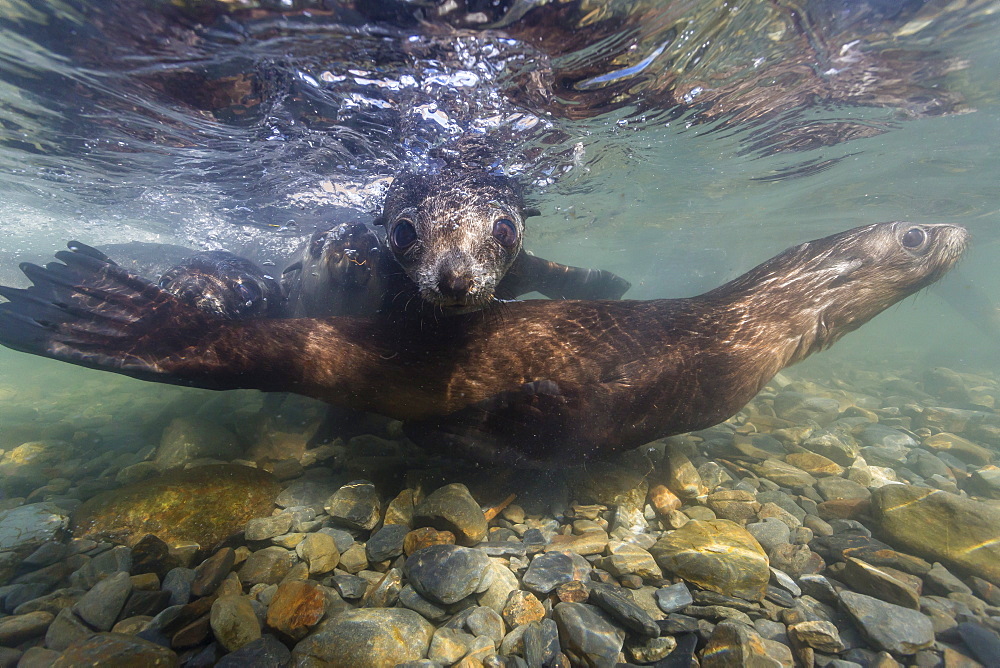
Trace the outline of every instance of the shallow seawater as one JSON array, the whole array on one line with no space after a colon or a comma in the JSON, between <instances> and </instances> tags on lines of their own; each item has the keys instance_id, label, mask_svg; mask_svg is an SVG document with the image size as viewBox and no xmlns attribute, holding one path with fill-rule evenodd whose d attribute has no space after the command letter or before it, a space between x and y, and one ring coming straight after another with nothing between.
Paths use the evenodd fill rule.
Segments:
<instances>
[{"instance_id":1,"label":"shallow seawater","mask_svg":"<svg viewBox=\"0 0 1000 668\"><path fill-rule=\"evenodd\" d=\"M33 3L0 1L0 285L25 286L18 262L45 262L71 238L96 246L136 241L236 251L279 269L315 229L338 222L372 219L389 177L401 169L439 169L459 138L474 137L490 150L467 161L518 177L541 216L528 219L525 248L551 260L612 271L632 281L631 299L688 297L718 286L795 244L872 222L896 220L965 225L973 239L957 270L779 377L726 425L651 446L591 467L557 459L550 469L526 477L425 457L400 438L398 424L377 427L378 439L339 442L318 453L306 442L323 414L318 401L291 399L281 405L252 390L217 392L151 383L0 349L0 504L64 501L68 512L95 495L134 480L148 485L178 424L217 425L237 445L220 447L218 435L194 434L217 444L202 460L235 460L273 471L283 484L374 479L384 506L402 490L430 491L440 482L465 482L481 506L499 506L509 491L530 518L498 525L523 539L526 528L571 533L595 514L615 539L651 548L627 532L622 507L634 533L662 537L675 520L645 504L645 488L669 478L670 447L691 457L707 487L682 501L730 518L708 495L732 490L742 474L763 494L781 486L758 469L775 443L785 456L810 451L798 428L824 430L832 417L778 408L792 393L839 405L843 419L878 418L907 441L894 463L887 450L869 450L870 489L901 481L979 498L994 514L1000 486L977 482L1000 456L1000 265L993 260L1000 248L1000 6L995 3L816 2L793 8L781 3L643 2L374 3ZM907 543L884 525L875 529L892 547L999 585L997 570ZM931 482L933 465L912 471L941 431L974 443ZM32 441L58 445L34 465L11 454ZM642 480L633 489L600 488L602 465L629 471L612 481ZM832 504L823 520L857 519L874 527L866 510ZM810 516L829 497L795 488ZM959 426L928 408L976 412ZM962 620L998 628L992 608ZM858 447L882 447L875 437L854 430ZM937 639L990 663L953 636ZM10 643L22 650L41 643L44 633ZM871 642L858 646L913 655ZM350 529L362 543L372 527ZM364 574L400 565L388 559ZM645 589L670 583L646 576Z\"/></svg>"}]
</instances>

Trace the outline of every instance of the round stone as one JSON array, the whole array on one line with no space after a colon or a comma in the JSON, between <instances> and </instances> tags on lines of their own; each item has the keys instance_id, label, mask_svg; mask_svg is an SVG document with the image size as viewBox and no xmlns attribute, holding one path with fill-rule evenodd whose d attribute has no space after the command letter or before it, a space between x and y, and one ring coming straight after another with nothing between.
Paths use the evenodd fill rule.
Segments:
<instances>
[{"instance_id":1,"label":"round stone","mask_svg":"<svg viewBox=\"0 0 1000 668\"><path fill-rule=\"evenodd\" d=\"M727 520L692 521L664 536L649 550L666 573L673 573L690 582L709 590L751 600L763 600L770 574L767 556L752 535L736 524Z\"/></svg>"},{"instance_id":2,"label":"round stone","mask_svg":"<svg viewBox=\"0 0 1000 668\"><path fill-rule=\"evenodd\" d=\"M292 652L294 665L365 666L373 668L391 668L401 663L418 660L426 656L434 630L433 625L414 611L402 608L372 609L351 610L341 613L322 625L320 629L297 644Z\"/></svg>"},{"instance_id":3,"label":"round stone","mask_svg":"<svg viewBox=\"0 0 1000 668\"><path fill-rule=\"evenodd\" d=\"M266 617L267 625L287 638L297 640L306 636L312 627L320 621L325 613L325 597L319 584L308 581L285 581L279 585L269 604Z\"/></svg>"},{"instance_id":4,"label":"round stone","mask_svg":"<svg viewBox=\"0 0 1000 668\"><path fill-rule=\"evenodd\" d=\"M403 554L404 540L409 532L408 526L397 524L387 524L371 535L366 544L367 557L370 562L380 562L392 559Z\"/></svg>"},{"instance_id":5,"label":"round stone","mask_svg":"<svg viewBox=\"0 0 1000 668\"><path fill-rule=\"evenodd\" d=\"M466 618L465 623L466 627L477 637L486 637L493 641L494 647L499 646L506 632L504 621L500 614L485 606L478 606L471 611Z\"/></svg>"},{"instance_id":6,"label":"round stone","mask_svg":"<svg viewBox=\"0 0 1000 668\"><path fill-rule=\"evenodd\" d=\"M440 531L432 527L421 527L405 534L403 546L404 553L408 556L420 549L433 545L451 544L455 544L456 540L455 535L450 531Z\"/></svg>"},{"instance_id":7,"label":"round stone","mask_svg":"<svg viewBox=\"0 0 1000 668\"><path fill-rule=\"evenodd\" d=\"M224 647L229 651L237 650L252 641L261 637L260 625L251 601L248 597L237 595L220 596L212 605L210 617L211 629L216 639Z\"/></svg>"},{"instance_id":8,"label":"round stone","mask_svg":"<svg viewBox=\"0 0 1000 668\"><path fill-rule=\"evenodd\" d=\"M488 527L485 515L465 485L456 483L441 487L430 494L414 508L413 527L431 526L439 530L453 532L459 545L472 546L482 541L486 536Z\"/></svg>"},{"instance_id":9,"label":"round stone","mask_svg":"<svg viewBox=\"0 0 1000 668\"><path fill-rule=\"evenodd\" d=\"M535 621L539 621L545 617L545 608L534 594L521 590L514 590L510 595L502 611L502 616L508 627L513 628Z\"/></svg>"},{"instance_id":10,"label":"round stone","mask_svg":"<svg viewBox=\"0 0 1000 668\"><path fill-rule=\"evenodd\" d=\"M648 551L631 543L612 541L607 546L608 556L598 559L595 563L596 567L607 571L616 577L621 577L627 575L637 575L643 579L654 580L662 578L662 571Z\"/></svg>"},{"instance_id":11,"label":"round stone","mask_svg":"<svg viewBox=\"0 0 1000 668\"><path fill-rule=\"evenodd\" d=\"M770 552L774 547L790 542L790 530L787 524L776 518L766 518L759 522L747 524L746 529L757 541L766 552Z\"/></svg>"},{"instance_id":12,"label":"round stone","mask_svg":"<svg viewBox=\"0 0 1000 668\"><path fill-rule=\"evenodd\" d=\"M474 593L485 591L491 582L490 559L481 552L468 548L452 545L436 545L419 550L407 559L404 566L404 574L409 582L417 592L432 602L449 605L458 601Z\"/></svg>"},{"instance_id":13,"label":"round stone","mask_svg":"<svg viewBox=\"0 0 1000 668\"><path fill-rule=\"evenodd\" d=\"M276 584L282 580L292 567L295 555L282 547L272 546L252 553L243 564L239 572L240 579L246 585L264 584Z\"/></svg>"},{"instance_id":14,"label":"round stone","mask_svg":"<svg viewBox=\"0 0 1000 668\"><path fill-rule=\"evenodd\" d=\"M592 569L591 565L583 557L573 554L557 552L549 552L536 555L531 562L522 579L524 587L537 594L546 595L561 584L576 580L581 581L585 579Z\"/></svg>"},{"instance_id":15,"label":"round stone","mask_svg":"<svg viewBox=\"0 0 1000 668\"><path fill-rule=\"evenodd\" d=\"M845 499L868 499L871 494L867 488L856 482L845 478L835 477L827 477L819 480L816 484L817 489L826 501Z\"/></svg>"},{"instance_id":16,"label":"round stone","mask_svg":"<svg viewBox=\"0 0 1000 668\"><path fill-rule=\"evenodd\" d=\"M908 656L928 647L934 643L934 630L931 620L919 611L884 602L872 597L844 590L840 595L840 601L862 632L877 649Z\"/></svg>"},{"instance_id":17,"label":"round stone","mask_svg":"<svg viewBox=\"0 0 1000 668\"><path fill-rule=\"evenodd\" d=\"M790 625L788 629L789 636L799 643L811 647L817 651L835 655L845 650L845 646L839 635L839 631L833 623L823 620L801 622Z\"/></svg>"},{"instance_id":18,"label":"round stone","mask_svg":"<svg viewBox=\"0 0 1000 668\"><path fill-rule=\"evenodd\" d=\"M263 541L288 532L291 527L292 521L291 515L283 513L275 516L251 519L247 524L244 533L246 541Z\"/></svg>"},{"instance_id":19,"label":"round stone","mask_svg":"<svg viewBox=\"0 0 1000 668\"><path fill-rule=\"evenodd\" d=\"M341 556L334 537L324 533L309 533L296 547L296 554L307 563L310 574L321 574L330 572L338 566Z\"/></svg>"},{"instance_id":20,"label":"round stone","mask_svg":"<svg viewBox=\"0 0 1000 668\"><path fill-rule=\"evenodd\" d=\"M373 483L362 480L347 483L338 489L327 501L325 505L325 511L337 522L354 529L372 530L380 519L380 498Z\"/></svg>"},{"instance_id":21,"label":"round stone","mask_svg":"<svg viewBox=\"0 0 1000 668\"><path fill-rule=\"evenodd\" d=\"M731 620L725 620L717 624L702 654L702 668L729 668L733 666L756 666L772 668L778 668L784 664L770 657L764 640L752 626Z\"/></svg>"},{"instance_id":22,"label":"round stone","mask_svg":"<svg viewBox=\"0 0 1000 668\"><path fill-rule=\"evenodd\" d=\"M79 618L90 626L100 631L109 631L120 614L125 603L132 591L132 582L127 572L118 572L98 583L73 606L73 610Z\"/></svg>"},{"instance_id":23,"label":"round stone","mask_svg":"<svg viewBox=\"0 0 1000 668\"><path fill-rule=\"evenodd\" d=\"M432 661L445 665L450 665L454 664L464 657L471 647L475 637L457 629L443 627L434 632L428 653L428 658Z\"/></svg>"},{"instance_id":24,"label":"round stone","mask_svg":"<svg viewBox=\"0 0 1000 668\"><path fill-rule=\"evenodd\" d=\"M560 642L563 648L577 657L580 665L609 666L615 665L625 639L625 632L616 626L599 608L583 603L568 603L560 602L553 610L553 618L558 628Z\"/></svg>"},{"instance_id":25,"label":"round stone","mask_svg":"<svg viewBox=\"0 0 1000 668\"><path fill-rule=\"evenodd\" d=\"M687 586L682 582L676 584L658 589L655 594L656 603L663 612L668 613L676 612L693 603L693 598Z\"/></svg>"}]
</instances>

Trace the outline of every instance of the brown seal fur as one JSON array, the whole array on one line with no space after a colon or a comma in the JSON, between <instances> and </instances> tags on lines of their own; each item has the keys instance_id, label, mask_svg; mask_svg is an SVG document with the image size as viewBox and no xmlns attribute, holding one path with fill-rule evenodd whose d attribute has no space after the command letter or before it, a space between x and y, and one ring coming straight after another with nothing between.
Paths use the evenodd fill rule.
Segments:
<instances>
[{"instance_id":1,"label":"brown seal fur","mask_svg":"<svg viewBox=\"0 0 1000 668\"><path fill-rule=\"evenodd\" d=\"M938 279L957 262L969 240L963 227L895 222L864 226L791 248L721 287L693 298L640 301L528 301L509 304L502 319L480 312L445 319L443 324L401 339L376 319L347 318L225 321L193 309L147 281L85 253L62 252L45 268L23 263L22 269L35 285L27 290L0 288L10 303L0 305L0 343L14 349L143 378L219 389L244 388L294 392L411 421L411 434L440 436L486 460L603 455L672 434L710 426L736 413L779 370L827 347L896 302Z\"/></svg>"}]
</instances>

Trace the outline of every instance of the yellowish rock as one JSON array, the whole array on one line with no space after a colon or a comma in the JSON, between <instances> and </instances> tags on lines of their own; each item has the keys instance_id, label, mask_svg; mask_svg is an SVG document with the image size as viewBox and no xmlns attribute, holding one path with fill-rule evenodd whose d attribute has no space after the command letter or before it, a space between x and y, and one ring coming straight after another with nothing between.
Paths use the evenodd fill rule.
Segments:
<instances>
[{"instance_id":1,"label":"yellowish rock","mask_svg":"<svg viewBox=\"0 0 1000 668\"><path fill-rule=\"evenodd\" d=\"M133 545L149 533L171 545L192 541L204 547L213 546L241 530L251 518L270 515L280 488L273 476L261 470L242 466L223 464L170 472L162 476L98 495L83 504L75 515L74 536Z\"/></svg>"},{"instance_id":2,"label":"yellowish rock","mask_svg":"<svg viewBox=\"0 0 1000 668\"><path fill-rule=\"evenodd\" d=\"M893 484L876 489L872 494L872 509L874 517L893 545L897 544L913 553L972 573L990 582L1000 582L1000 509L997 505L970 499L935 489L906 485Z\"/></svg>"},{"instance_id":3,"label":"yellowish rock","mask_svg":"<svg viewBox=\"0 0 1000 668\"><path fill-rule=\"evenodd\" d=\"M923 446L934 451L946 451L964 461L977 464L985 464L991 461L993 452L963 437L947 432L941 432L923 440Z\"/></svg>"},{"instance_id":4,"label":"yellowish rock","mask_svg":"<svg viewBox=\"0 0 1000 668\"><path fill-rule=\"evenodd\" d=\"M705 589L751 600L763 600L770 573L767 555L751 534L733 521L717 520L692 520L680 528L663 536L649 551L666 574L674 574Z\"/></svg>"}]
</instances>

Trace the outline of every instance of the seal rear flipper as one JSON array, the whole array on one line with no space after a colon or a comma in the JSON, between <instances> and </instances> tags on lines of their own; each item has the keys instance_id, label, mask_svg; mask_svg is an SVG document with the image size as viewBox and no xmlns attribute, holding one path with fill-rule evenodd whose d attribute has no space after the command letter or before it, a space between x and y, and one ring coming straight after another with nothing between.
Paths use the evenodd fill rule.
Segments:
<instances>
[{"instance_id":1,"label":"seal rear flipper","mask_svg":"<svg viewBox=\"0 0 1000 668\"><path fill-rule=\"evenodd\" d=\"M558 384L549 380L527 382L516 389L504 392L445 416L431 419L404 423L404 433L421 447L470 457L489 464L525 467L539 466L553 455L553 443L565 439L572 420L579 419L573 400L565 394ZM565 449L558 449L560 457L566 455Z\"/></svg>"},{"instance_id":2,"label":"seal rear flipper","mask_svg":"<svg viewBox=\"0 0 1000 668\"><path fill-rule=\"evenodd\" d=\"M552 299L620 299L631 286L630 282L606 270L581 268L557 263L523 252L521 252L498 286L497 293L499 298L513 298L526 293L536 291Z\"/></svg>"}]
</instances>

